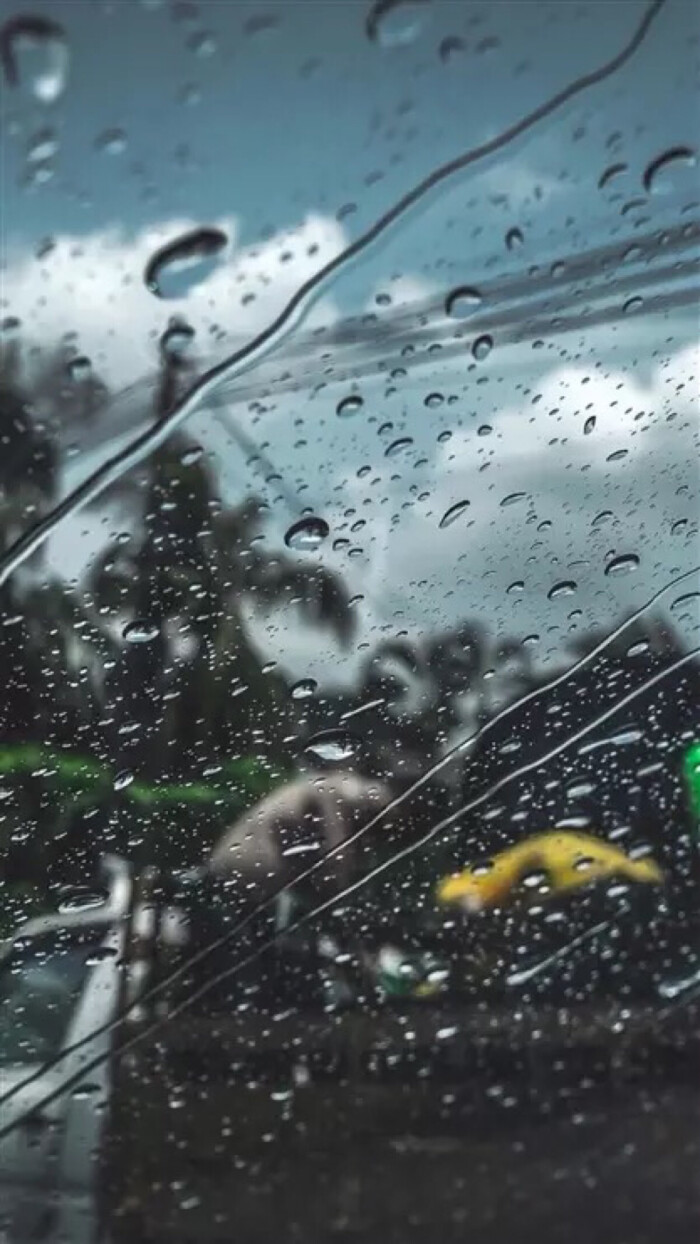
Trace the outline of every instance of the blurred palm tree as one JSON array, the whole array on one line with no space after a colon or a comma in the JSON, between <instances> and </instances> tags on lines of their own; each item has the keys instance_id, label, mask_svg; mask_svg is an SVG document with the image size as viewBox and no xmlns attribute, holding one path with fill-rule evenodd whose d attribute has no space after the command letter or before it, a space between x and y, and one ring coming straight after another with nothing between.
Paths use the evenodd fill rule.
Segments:
<instances>
[{"instance_id":1,"label":"blurred palm tree","mask_svg":"<svg viewBox=\"0 0 700 1244\"><path fill-rule=\"evenodd\" d=\"M265 670L250 633L249 616L282 610L309 625L330 628L342 644L352 635L354 615L345 586L334 573L289 554L265 550L260 542L267 509L253 496L225 509L217 496L213 473L200 448L181 433L176 433L150 458L142 489L143 507L138 533L128 541L112 541L93 565L88 586L98 619L120 642L120 656L106 680L108 719L112 721L110 748L121 755L125 768L137 762L140 776L189 772L193 776L217 761L248 754L281 764L289 755L284 739L290 732L288 693L281 675ZM154 418L165 419L192 378L192 363L166 347L167 335L161 346Z\"/></svg>"},{"instance_id":2,"label":"blurred palm tree","mask_svg":"<svg viewBox=\"0 0 700 1244\"><path fill-rule=\"evenodd\" d=\"M46 884L51 856L59 848L68 823L68 807L58 804L51 790L51 774L40 761L16 773L12 771L12 750L14 746L53 743L60 748L93 742L99 710L95 676L97 665L85 662L86 645L93 643L102 663L106 657L103 637L87 618L76 596L62 583L46 574L45 560L41 549L0 588L0 662L5 675L0 703L0 744L3 750L2 804L0 808L0 868L5 877L30 877L40 888ZM59 450L49 419L39 417L19 340L13 339L0 352L0 556L52 506L58 490Z\"/></svg>"}]
</instances>

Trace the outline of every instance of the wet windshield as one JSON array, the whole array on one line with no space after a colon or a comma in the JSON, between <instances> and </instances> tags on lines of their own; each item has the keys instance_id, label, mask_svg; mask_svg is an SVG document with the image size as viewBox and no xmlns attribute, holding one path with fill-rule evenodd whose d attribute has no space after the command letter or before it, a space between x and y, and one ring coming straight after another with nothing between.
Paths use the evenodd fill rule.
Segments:
<instances>
[{"instance_id":1,"label":"wet windshield","mask_svg":"<svg viewBox=\"0 0 700 1244\"><path fill-rule=\"evenodd\" d=\"M57 1053L88 975L91 954L97 945L96 939L84 936L68 938L61 934L31 938L19 944L0 966L0 1064L33 1063L46 1061Z\"/></svg>"},{"instance_id":2,"label":"wet windshield","mask_svg":"<svg viewBox=\"0 0 700 1244\"><path fill-rule=\"evenodd\" d=\"M547 0L291 0L287 5L246 0L59 0L2 12L0 122L4 153L0 317L0 937L16 936L26 919L108 903L124 951L91 1003L96 1029L83 1040L85 1073L108 1077L100 1145L65 1144L56 1179L83 1188L106 1244L137 1239L272 1239L460 1239L511 1240L523 1221L546 1240L585 1230L589 1215L562 1209L593 1196L602 1234L614 1241L695 1237L700 1211L691 1183L690 1069L698 1044L700 753L700 490L697 292L700 228L696 85L700 27L694 5L663 0L558 4ZM92 988L73 951L5 973L2 1047L54 1066L65 1031L63 1002Z\"/></svg>"}]
</instances>

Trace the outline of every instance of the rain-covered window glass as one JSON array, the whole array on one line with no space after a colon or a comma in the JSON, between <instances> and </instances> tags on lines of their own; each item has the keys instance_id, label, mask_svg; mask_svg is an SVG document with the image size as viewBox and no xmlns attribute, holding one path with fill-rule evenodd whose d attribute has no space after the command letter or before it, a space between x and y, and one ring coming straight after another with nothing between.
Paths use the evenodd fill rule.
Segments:
<instances>
[{"instance_id":1,"label":"rain-covered window glass","mask_svg":"<svg viewBox=\"0 0 700 1244\"><path fill-rule=\"evenodd\" d=\"M39 938L28 946L22 945L3 963L0 972L0 1060L1 1064L44 1061L54 1055L62 1040L76 1001L87 976L90 948L83 939L73 944L62 937Z\"/></svg>"},{"instance_id":2,"label":"rain-covered window glass","mask_svg":"<svg viewBox=\"0 0 700 1244\"><path fill-rule=\"evenodd\" d=\"M101 1244L430 1239L635 1244L695 1240L700 1229L698 1075L700 1052L700 602L698 9L684 0L39 0L0 12L0 671L0 1241Z\"/></svg>"}]
</instances>

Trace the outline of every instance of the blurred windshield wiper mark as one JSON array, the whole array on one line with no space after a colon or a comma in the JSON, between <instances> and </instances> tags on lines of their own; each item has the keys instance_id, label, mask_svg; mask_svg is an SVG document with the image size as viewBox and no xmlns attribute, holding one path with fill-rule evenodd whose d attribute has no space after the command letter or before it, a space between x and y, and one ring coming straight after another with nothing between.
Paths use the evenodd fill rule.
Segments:
<instances>
[{"instance_id":1,"label":"blurred windshield wiper mark","mask_svg":"<svg viewBox=\"0 0 700 1244\"><path fill-rule=\"evenodd\" d=\"M436 363L430 350L439 346L442 363L465 353L477 337L488 332L501 348L546 336L550 338L582 328L595 328L620 319L625 289L644 298L636 318L696 305L698 299L700 256L688 262L682 273L675 264L646 275L627 274L614 288L576 290L561 304L550 297L532 297L531 301L474 314L469 321L469 334L454 331L453 321L436 318L442 303L430 303L428 310L401 315L400 324L391 320L355 329L341 325L337 336L323 343L324 348L337 347L338 352L334 359L334 386L389 370L394 364L390 349L396 348L395 362L407 371ZM284 352L285 366L280 375L256 376L256 382L240 387L223 385L206 405L215 411L222 405L237 406L258 397L262 380L266 396L277 397L286 392L315 387L321 380L317 364L319 345L307 339L296 352ZM408 344L415 348L407 355L402 352ZM651 291L661 284L663 292L658 294Z\"/></svg>"},{"instance_id":2,"label":"blurred windshield wiper mark","mask_svg":"<svg viewBox=\"0 0 700 1244\"><path fill-rule=\"evenodd\" d=\"M553 302L551 297L516 306L503 315L493 312L471 317L469 338L450 331L443 345L441 326L431 322L412 326L401 335L380 339L376 330L373 337L356 343L359 357L353 370L353 359L345 360L345 370L340 370L336 359L334 383L343 383L359 375L364 379L372 374L370 359L374 356L382 371L392 366L386 349L395 340L402 350L408 343L417 348L408 356L401 355L400 363L407 371L423 364L434 366L435 359L428 349L440 344L440 359L443 363L454 356L463 355L479 335L487 333L497 340L499 349L509 345L524 343L543 337L550 338L584 328L592 329L620 320L625 288L637 294L641 287L643 304L635 314L635 318L696 306L698 299L698 281L669 289L668 276L678 279L678 270L673 265L649 277L645 285L640 286L639 278L629 276L612 291L602 291L606 299L592 297L585 291L585 302L580 291L576 291L567 308ZM276 396L286 389L299 388L299 375L279 385L270 384L270 393ZM692 277L700 274L700 257L692 263ZM229 400L245 400L245 396L253 396L252 388L250 394L231 395ZM663 293L650 292L657 285L663 285Z\"/></svg>"},{"instance_id":3,"label":"blurred windshield wiper mark","mask_svg":"<svg viewBox=\"0 0 700 1244\"><path fill-rule=\"evenodd\" d=\"M461 327L445 311L444 295L435 294L388 313L354 316L325 329L297 335L283 355L274 357L279 366L300 355L315 355L320 350L346 345L362 348L380 338L382 344L395 338L410 341L416 328L434 330L431 340L440 339L442 329L447 329L450 336L469 337L489 326L493 315L502 315L500 308L515 303L530 303L560 291L568 302L602 297L608 292L613 295L626 284L633 284L635 288L658 279L651 262L660 255L666 261L696 247L700 241L700 224L696 221L663 230L663 242L658 230L634 239L634 259L625 257L631 248L629 241L607 244L567 257L563 272L555 271L541 263L545 270L536 280L527 272L506 275L496 280L479 281L482 304ZM678 263L664 270L664 279L676 279L683 268ZM575 287L582 281L589 281L584 290Z\"/></svg>"},{"instance_id":4,"label":"blurred windshield wiper mark","mask_svg":"<svg viewBox=\"0 0 700 1244\"><path fill-rule=\"evenodd\" d=\"M358 880L293 920L284 930L284 938L307 926L325 912L358 891L397 863L418 851L461 816L468 814L497 794L509 784L548 763L599 726L650 688L658 684L700 654L699 646L685 654L670 665L649 678L638 688L545 754L509 773L433 827L416 842L408 845ZM11 1123L0 1129L0 1142L12 1133L33 1111L44 1108L60 1097L108 1058L119 1058L167 1026L224 981L229 979L255 962L280 940L277 933L185 997L179 1004L106 1054L97 1055L91 1062L83 1063L78 1071ZM22 1088L38 1079L69 1053L88 1044L95 1037L108 1030L116 1030L129 1012L154 997L157 992L202 958L211 947L206 947L157 987L138 998L119 1016L93 1031L14 1087L0 1099L0 1105L4 1105ZM219 948L231 939L242 923L211 945Z\"/></svg>"},{"instance_id":5,"label":"blurred windshield wiper mark","mask_svg":"<svg viewBox=\"0 0 700 1244\"><path fill-rule=\"evenodd\" d=\"M222 384L207 402L206 409L227 417L226 429L244 452L258 459L265 470L281 479L280 489L288 509L296 511L299 499L285 483L280 469L234 419L233 409L260 397L262 387L267 398L303 388L312 388L322 380L318 367L319 350L336 349L334 385L373 375L373 362L385 369L392 367L391 347L396 346L396 362L408 371L435 362L427 348L441 344L441 361L462 355L476 337L488 331L501 348L540 337L552 337L586 327L595 329L619 317L625 289L643 297L645 303L634 318L695 305L700 256L688 257L683 253L700 243L700 223L665 231L666 242L661 246L658 232L636 240L637 259L613 270L626 248L619 244L596 248L569 261L566 279L558 278L552 290L562 292L562 302L555 302L549 293L550 281L533 283L532 278L517 276L482 286L488 310L475 312L469 319L469 333L455 329L455 322L444 315L444 299L433 297L369 324L364 320L348 319L319 336L317 329L290 342L289 347L258 368L254 378L244 385ZM145 397L144 381L119 392L111 408ZM662 254L665 260L679 254L683 260L646 270L653 254ZM615 282L593 281L582 291L578 284L581 279L593 277L601 270ZM657 285L664 285L663 296L648 293ZM409 344L416 348L407 356L400 352Z\"/></svg>"},{"instance_id":6,"label":"blurred windshield wiper mark","mask_svg":"<svg viewBox=\"0 0 700 1244\"><path fill-rule=\"evenodd\" d=\"M349 846L353 846L387 815L398 808L444 768L458 754L475 745L516 712L553 690L557 689L611 646L666 594L676 589L678 585L692 575L700 574L700 566L675 577L599 643L570 667L541 687L534 689L504 708L471 735L452 746L448 752L406 791L399 795L352 835L337 846L329 848L295 879L296 886L307 880L327 862ZM275 904L287 887L286 883L259 903L229 931L204 946L173 971L148 990L113 1019L95 1028L83 1038L62 1050L49 1062L0 1097L0 1108L23 1088L57 1065L66 1057L109 1029L115 1028L138 1006L154 1000L167 988L245 931L255 919ZM630 695L642 694L651 683L647 682ZM501 780L505 786L516 775L512 774ZM621 705L616 703L606 714L614 713ZM597 721L584 728L584 733L598 725ZM488 800L495 789L491 787L484 798ZM657 678L663 677L671 669L665 669ZM560 750L569 743L566 739ZM465 814L462 807L458 815Z\"/></svg>"},{"instance_id":7,"label":"blurred windshield wiper mark","mask_svg":"<svg viewBox=\"0 0 700 1244\"><path fill-rule=\"evenodd\" d=\"M0 587L4 584L15 570L39 548L64 518L74 514L165 443L173 432L214 392L221 380L256 366L303 318L325 288L327 282L367 250L431 192L458 173L478 162L501 151L578 95L614 75L638 50L667 0L651 0L629 40L617 54L598 68L582 75L499 134L438 167L402 196L363 233L300 285L281 311L262 332L244 347L203 374L165 418L145 430L121 451L107 460L12 545L0 560Z\"/></svg>"}]
</instances>

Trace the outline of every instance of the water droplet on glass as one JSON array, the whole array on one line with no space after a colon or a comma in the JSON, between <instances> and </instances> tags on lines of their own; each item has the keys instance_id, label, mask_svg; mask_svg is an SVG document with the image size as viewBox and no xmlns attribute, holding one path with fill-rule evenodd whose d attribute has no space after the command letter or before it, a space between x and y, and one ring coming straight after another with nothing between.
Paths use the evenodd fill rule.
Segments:
<instances>
[{"instance_id":1,"label":"water droplet on glass","mask_svg":"<svg viewBox=\"0 0 700 1244\"><path fill-rule=\"evenodd\" d=\"M596 415L591 415L585 421L583 430L585 435L592 433L596 425Z\"/></svg>"},{"instance_id":2,"label":"water droplet on glass","mask_svg":"<svg viewBox=\"0 0 700 1244\"><path fill-rule=\"evenodd\" d=\"M547 594L548 599L553 601L562 597L571 595L575 593L578 586L576 582L572 580L559 581L550 588Z\"/></svg>"},{"instance_id":3,"label":"water droplet on glass","mask_svg":"<svg viewBox=\"0 0 700 1244\"><path fill-rule=\"evenodd\" d=\"M184 450L180 457L181 464L186 467L192 466L201 460L204 452L202 445L193 445Z\"/></svg>"},{"instance_id":4,"label":"water droplet on glass","mask_svg":"<svg viewBox=\"0 0 700 1244\"><path fill-rule=\"evenodd\" d=\"M348 732L340 729L331 729L321 731L308 740L305 746L305 751L311 754L316 758L331 763L337 763L350 758L355 755L358 748L358 739Z\"/></svg>"},{"instance_id":5,"label":"water droplet on glass","mask_svg":"<svg viewBox=\"0 0 700 1244\"><path fill-rule=\"evenodd\" d=\"M634 211L637 211L646 207L647 203L645 199L641 198L636 198L627 202L621 207L620 212L621 216L625 216Z\"/></svg>"},{"instance_id":6,"label":"water droplet on glass","mask_svg":"<svg viewBox=\"0 0 700 1244\"><path fill-rule=\"evenodd\" d=\"M202 95L200 87L194 83L187 83L180 92L178 98L181 103L188 106L193 106L201 102Z\"/></svg>"},{"instance_id":7,"label":"water droplet on glass","mask_svg":"<svg viewBox=\"0 0 700 1244\"><path fill-rule=\"evenodd\" d=\"M449 316L455 318L464 318L472 314L482 303L482 294L474 287L462 286L452 290L445 300L445 313Z\"/></svg>"},{"instance_id":8,"label":"water droplet on glass","mask_svg":"<svg viewBox=\"0 0 700 1244\"><path fill-rule=\"evenodd\" d=\"M514 251L523 245L524 237L520 228L516 227L512 227L507 231L505 239L506 248L510 251Z\"/></svg>"},{"instance_id":9,"label":"water droplet on glass","mask_svg":"<svg viewBox=\"0 0 700 1244\"><path fill-rule=\"evenodd\" d=\"M10 87L27 90L35 99L44 104L52 104L60 97L66 87L69 65L69 51L64 30L60 25L46 18L37 16L17 16L6 22L0 31L0 54L6 79Z\"/></svg>"},{"instance_id":10,"label":"water droplet on glass","mask_svg":"<svg viewBox=\"0 0 700 1244\"><path fill-rule=\"evenodd\" d=\"M547 875L544 871L539 870L527 873L521 877L520 884L524 889L539 889L547 884L548 880Z\"/></svg>"},{"instance_id":11,"label":"water droplet on glass","mask_svg":"<svg viewBox=\"0 0 700 1244\"><path fill-rule=\"evenodd\" d=\"M69 361L67 368L70 379L75 383L83 383L89 378L92 372L92 367L90 359L86 356L77 356Z\"/></svg>"},{"instance_id":12,"label":"water droplet on glass","mask_svg":"<svg viewBox=\"0 0 700 1244\"><path fill-rule=\"evenodd\" d=\"M640 310L643 305L643 300L641 296L632 296L623 303L622 309L624 314L629 314Z\"/></svg>"},{"instance_id":13,"label":"water droplet on glass","mask_svg":"<svg viewBox=\"0 0 700 1244\"><path fill-rule=\"evenodd\" d=\"M329 534L329 525L324 519L316 516L308 516L299 520L290 526L284 537L285 543L288 547L297 551L308 552L316 550L326 539Z\"/></svg>"},{"instance_id":14,"label":"water droplet on glass","mask_svg":"<svg viewBox=\"0 0 700 1244\"><path fill-rule=\"evenodd\" d=\"M104 946L97 947L85 958L85 965L89 967L96 966L101 963L116 958L118 952L115 947Z\"/></svg>"},{"instance_id":15,"label":"water droplet on glass","mask_svg":"<svg viewBox=\"0 0 700 1244\"><path fill-rule=\"evenodd\" d=\"M58 913L78 912L103 906L105 901L105 896L85 888L71 887L60 900L58 906Z\"/></svg>"},{"instance_id":16,"label":"water droplet on glass","mask_svg":"<svg viewBox=\"0 0 700 1244\"><path fill-rule=\"evenodd\" d=\"M482 334L474 342L472 348L472 354L475 360L482 361L486 359L492 350L493 344L493 338L488 334Z\"/></svg>"},{"instance_id":17,"label":"water droplet on glass","mask_svg":"<svg viewBox=\"0 0 700 1244\"><path fill-rule=\"evenodd\" d=\"M595 782L588 779L582 779L574 779L567 784L566 789L567 798L572 799L578 799L595 793L596 787Z\"/></svg>"},{"instance_id":18,"label":"water droplet on glass","mask_svg":"<svg viewBox=\"0 0 700 1244\"><path fill-rule=\"evenodd\" d=\"M127 143L125 130L118 128L112 128L104 131L95 139L95 149L110 155L117 155L121 154L125 151Z\"/></svg>"},{"instance_id":19,"label":"water droplet on glass","mask_svg":"<svg viewBox=\"0 0 700 1244\"><path fill-rule=\"evenodd\" d=\"M317 682L312 678L303 678L295 683L290 689L290 694L293 700L304 700L312 697L315 693L317 689Z\"/></svg>"},{"instance_id":20,"label":"water droplet on glass","mask_svg":"<svg viewBox=\"0 0 700 1244\"><path fill-rule=\"evenodd\" d=\"M606 565L605 570L605 575L619 575L627 573L638 568L640 564L640 559L636 554L630 553L617 556L611 559Z\"/></svg>"},{"instance_id":21,"label":"water droplet on glass","mask_svg":"<svg viewBox=\"0 0 700 1244\"><path fill-rule=\"evenodd\" d=\"M253 36L265 33L275 29L278 27L280 19L276 14L270 13L269 14L262 13L255 14L246 20L244 24L244 33L249 36Z\"/></svg>"},{"instance_id":22,"label":"water droplet on glass","mask_svg":"<svg viewBox=\"0 0 700 1244\"><path fill-rule=\"evenodd\" d=\"M393 441L385 450L385 457L395 457L407 450L413 443L413 438L409 437L401 437Z\"/></svg>"},{"instance_id":23,"label":"water droplet on glass","mask_svg":"<svg viewBox=\"0 0 700 1244\"><path fill-rule=\"evenodd\" d=\"M429 408L432 409L439 407L444 403L444 397L441 393L433 392L428 394L424 400L424 405Z\"/></svg>"},{"instance_id":24,"label":"water droplet on glass","mask_svg":"<svg viewBox=\"0 0 700 1244\"><path fill-rule=\"evenodd\" d=\"M614 516L612 511L607 510L598 513L593 519L590 526L600 526L612 519Z\"/></svg>"},{"instance_id":25,"label":"water droplet on glass","mask_svg":"<svg viewBox=\"0 0 700 1244\"><path fill-rule=\"evenodd\" d=\"M188 351L195 337L195 331L186 321L173 316L161 338L161 348L166 355L173 358L182 358Z\"/></svg>"},{"instance_id":26,"label":"water droplet on glass","mask_svg":"<svg viewBox=\"0 0 700 1244\"><path fill-rule=\"evenodd\" d=\"M601 175L598 182L598 188L602 189L612 180L627 170L627 164L621 162L610 165Z\"/></svg>"},{"instance_id":27,"label":"water droplet on glass","mask_svg":"<svg viewBox=\"0 0 700 1244\"><path fill-rule=\"evenodd\" d=\"M465 51L465 43L459 36L447 36L441 42L439 46L439 55L442 62L447 63L457 55Z\"/></svg>"},{"instance_id":28,"label":"water droplet on glass","mask_svg":"<svg viewBox=\"0 0 700 1244\"><path fill-rule=\"evenodd\" d=\"M24 184L30 187L38 187L47 184L53 177L55 173L55 168L49 161L30 163Z\"/></svg>"},{"instance_id":29,"label":"water droplet on glass","mask_svg":"<svg viewBox=\"0 0 700 1244\"><path fill-rule=\"evenodd\" d=\"M341 400L336 407L337 416L346 417L356 414L361 409L364 404L363 398L357 394L350 394Z\"/></svg>"},{"instance_id":30,"label":"water droplet on glass","mask_svg":"<svg viewBox=\"0 0 700 1244\"><path fill-rule=\"evenodd\" d=\"M189 232L158 250L148 263L144 275L145 284L151 292L164 299L186 297L195 287L207 279L216 266L228 241L226 234L220 228L204 227Z\"/></svg>"},{"instance_id":31,"label":"water droplet on glass","mask_svg":"<svg viewBox=\"0 0 700 1244\"><path fill-rule=\"evenodd\" d=\"M685 517L674 522L671 527L671 534L676 535L682 532L688 525L688 521Z\"/></svg>"},{"instance_id":32,"label":"water droplet on glass","mask_svg":"<svg viewBox=\"0 0 700 1244\"><path fill-rule=\"evenodd\" d=\"M122 636L125 641L131 644L147 644L154 641L160 633L158 625L147 619L135 619L124 627L122 632Z\"/></svg>"},{"instance_id":33,"label":"water droplet on glass","mask_svg":"<svg viewBox=\"0 0 700 1244\"><path fill-rule=\"evenodd\" d=\"M525 585L523 580L518 580L510 584L507 589L507 594L515 595L516 594L521 594L524 590Z\"/></svg>"},{"instance_id":34,"label":"water droplet on glass","mask_svg":"<svg viewBox=\"0 0 700 1244\"><path fill-rule=\"evenodd\" d=\"M650 642L645 639L634 642L628 649L626 653L627 657L635 657L643 654L649 651L650 647Z\"/></svg>"},{"instance_id":35,"label":"water droplet on glass","mask_svg":"<svg viewBox=\"0 0 700 1244\"><path fill-rule=\"evenodd\" d=\"M469 500L462 500L452 505L443 515L439 523L439 527L443 529L448 527L464 514L471 504Z\"/></svg>"},{"instance_id":36,"label":"water droplet on glass","mask_svg":"<svg viewBox=\"0 0 700 1244\"><path fill-rule=\"evenodd\" d=\"M391 48L408 46L416 40L425 26L430 15L426 0L378 0L371 9L366 20L366 32L369 39L384 48Z\"/></svg>"},{"instance_id":37,"label":"water droplet on glass","mask_svg":"<svg viewBox=\"0 0 700 1244\"><path fill-rule=\"evenodd\" d=\"M510 494L509 494L501 500L500 504L502 508L516 504L525 499L527 495L525 492L515 492Z\"/></svg>"},{"instance_id":38,"label":"water droplet on glass","mask_svg":"<svg viewBox=\"0 0 700 1244\"><path fill-rule=\"evenodd\" d=\"M662 153L649 163L643 175L643 186L647 193L654 192L663 188L663 177L676 165L694 166L696 162L696 152L688 146L680 145L671 148Z\"/></svg>"},{"instance_id":39,"label":"water droplet on glass","mask_svg":"<svg viewBox=\"0 0 700 1244\"><path fill-rule=\"evenodd\" d=\"M7 340L15 339L18 336L22 326L21 320L15 316L6 316L0 323L0 330Z\"/></svg>"},{"instance_id":40,"label":"water droplet on glass","mask_svg":"<svg viewBox=\"0 0 700 1244\"><path fill-rule=\"evenodd\" d=\"M58 135L52 128L43 128L33 135L27 146L27 160L32 163L40 162L52 159L58 153L59 147Z\"/></svg>"},{"instance_id":41,"label":"water droplet on glass","mask_svg":"<svg viewBox=\"0 0 700 1244\"><path fill-rule=\"evenodd\" d=\"M611 744L617 746L628 746L641 741L644 737L644 733L639 727L629 726L616 731L607 741Z\"/></svg>"},{"instance_id":42,"label":"water droplet on glass","mask_svg":"<svg viewBox=\"0 0 700 1244\"><path fill-rule=\"evenodd\" d=\"M217 49L217 44L213 35L208 31L197 31L192 34L187 42L187 46L194 54L203 59L207 59L213 56Z\"/></svg>"},{"instance_id":43,"label":"water droplet on glass","mask_svg":"<svg viewBox=\"0 0 700 1244\"><path fill-rule=\"evenodd\" d=\"M117 792L125 789L133 783L134 779L134 775L132 771L128 770L122 770L113 778L113 789Z\"/></svg>"},{"instance_id":44,"label":"water droplet on glass","mask_svg":"<svg viewBox=\"0 0 700 1244\"><path fill-rule=\"evenodd\" d=\"M696 591L692 591L684 594L675 599L669 607L673 610L677 610L685 608L692 604L697 612L698 606L697 602L700 601L700 592Z\"/></svg>"}]
</instances>

